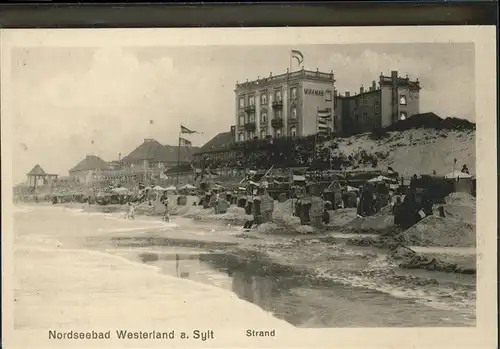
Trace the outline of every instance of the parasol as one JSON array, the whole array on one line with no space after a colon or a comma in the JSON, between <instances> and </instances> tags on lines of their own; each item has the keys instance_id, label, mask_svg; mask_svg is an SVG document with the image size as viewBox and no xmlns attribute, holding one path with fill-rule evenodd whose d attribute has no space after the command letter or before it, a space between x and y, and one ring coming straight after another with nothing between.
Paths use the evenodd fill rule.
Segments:
<instances>
[{"instance_id":1,"label":"parasol","mask_svg":"<svg viewBox=\"0 0 500 349\"><path fill-rule=\"evenodd\" d=\"M469 174L462 172L458 171L454 171L445 175L445 178L448 179L469 179L473 177Z\"/></svg>"}]
</instances>

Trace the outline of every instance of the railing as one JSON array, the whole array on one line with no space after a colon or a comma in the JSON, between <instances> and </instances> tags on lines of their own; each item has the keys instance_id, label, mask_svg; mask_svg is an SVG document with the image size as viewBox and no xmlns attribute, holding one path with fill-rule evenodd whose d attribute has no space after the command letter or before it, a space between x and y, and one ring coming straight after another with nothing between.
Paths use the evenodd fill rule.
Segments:
<instances>
[{"instance_id":1,"label":"railing","mask_svg":"<svg viewBox=\"0 0 500 349\"><path fill-rule=\"evenodd\" d=\"M253 112L255 112L255 105L249 105L245 107L245 111L248 113Z\"/></svg>"},{"instance_id":2,"label":"railing","mask_svg":"<svg viewBox=\"0 0 500 349\"><path fill-rule=\"evenodd\" d=\"M246 131L249 132L255 132L256 128L256 126L255 122L249 122L244 125Z\"/></svg>"},{"instance_id":3,"label":"railing","mask_svg":"<svg viewBox=\"0 0 500 349\"><path fill-rule=\"evenodd\" d=\"M271 121L271 126L276 129L279 129L283 127L283 119L281 118L273 118Z\"/></svg>"},{"instance_id":4,"label":"railing","mask_svg":"<svg viewBox=\"0 0 500 349\"><path fill-rule=\"evenodd\" d=\"M283 81L287 79L303 78L305 77L322 79L323 80L329 80L334 81L334 76L333 72L329 73L325 73L317 71L311 71L302 69L298 71L289 73L280 74L275 76L271 76L255 80L236 84L236 88L247 87L257 84L274 83L278 81Z\"/></svg>"},{"instance_id":5,"label":"railing","mask_svg":"<svg viewBox=\"0 0 500 349\"><path fill-rule=\"evenodd\" d=\"M282 108L283 106L283 101L279 100L280 101L273 101L272 103L272 107L278 109L278 108Z\"/></svg>"}]
</instances>

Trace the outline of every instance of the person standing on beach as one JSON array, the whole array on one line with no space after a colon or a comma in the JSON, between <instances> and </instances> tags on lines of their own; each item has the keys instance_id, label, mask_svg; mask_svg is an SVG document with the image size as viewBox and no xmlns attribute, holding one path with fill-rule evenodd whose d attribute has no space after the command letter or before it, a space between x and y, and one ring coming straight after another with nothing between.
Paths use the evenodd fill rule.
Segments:
<instances>
[{"instance_id":1,"label":"person standing on beach","mask_svg":"<svg viewBox=\"0 0 500 349\"><path fill-rule=\"evenodd\" d=\"M164 205L165 209L164 215L163 218L164 221L169 222L169 216L168 209L169 199L166 191L165 190L160 198L160 202Z\"/></svg>"},{"instance_id":2,"label":"person standing on beach","mask_svg":"<svg viewBox=\"0 0 500 349\"><path fill-rule=\"evenodd\" d=\"M127 219L134 220L135 218L135 209L134 205L130 202L128 202L128 208Z\"/></svg>"}]
</instances>

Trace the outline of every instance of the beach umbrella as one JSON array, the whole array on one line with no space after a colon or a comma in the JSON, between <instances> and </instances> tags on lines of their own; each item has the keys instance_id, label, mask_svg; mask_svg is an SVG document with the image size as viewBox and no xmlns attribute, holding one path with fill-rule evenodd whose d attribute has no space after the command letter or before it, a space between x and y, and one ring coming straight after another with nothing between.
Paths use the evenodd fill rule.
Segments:
<instances>
[{"instance_id":1,"label":"beach umbrella","mask_svg":"<svg viewBox=\"0 0 500 349\"><path fill-rule=\"evenodd\" d=\"M167 191L175 191L176 189L176 187L174 186L170 186L164 189Z\"/></svg>"},{"instance_id":2,"label":"beach umbrella","mask_svg":"<svg viewBox=\"0 0 500 349\"><path fill-rule=\"evenodd\" d=\"M153 186L153 190L158 191L163 191L166 189L158 185L154 187Z\"/></svg>"},{"instance_id":3,"label":"beach umbrella","mask_svg":"<svg viewBox=\"0 0 500 349\"><path fill-rule=\"evenodd\" d=\"M458 171L454 171L445 175L445 178L448 179L469 179L473 177L469 174L462 172Z\"/></svg>"},{"instance_id":4,"label":"beach umbrella","mask_svg":"<svg viewBox=\"0 0 500 349\"><path fill-rule=\"evenodd\" d=\"M118 187L120 188L115 188L111 190L114 193L123 195L128 193L129 191L128 189L123 187Z\"/></svg>"},{"instance_id":5,"label":"beach umbrella","mask_svg":"<svg viewBox=\"0 0 500 349\"><path fill-rule=\"evenodd\" d=\"M192 185L188 184L185 185L179 188L182 189L196 189L196 187Z\"/></svg>"},{"instance_id":6,"label":"beach umbrella","mask_svg":"<svg viewBox=\"0 0 500 349\"><path fill-rule=\"evenodd\" d=\"M378 176L369 180L368 181L368 182L373 183L381 182L386 181L393 181L389 178L384 176L379 175L381 176Z\"/></svg>"},{"instance_id":7,"label":"beach umbrella","mask_svg":"<svg viewBox=\"0 0 500 349\"><path fill-rule=\"evenodd\" d=\"M304 181L306 180L305 176L299 175L293 175L293 181L295 182Z\"/></svg>"}]
</instances>

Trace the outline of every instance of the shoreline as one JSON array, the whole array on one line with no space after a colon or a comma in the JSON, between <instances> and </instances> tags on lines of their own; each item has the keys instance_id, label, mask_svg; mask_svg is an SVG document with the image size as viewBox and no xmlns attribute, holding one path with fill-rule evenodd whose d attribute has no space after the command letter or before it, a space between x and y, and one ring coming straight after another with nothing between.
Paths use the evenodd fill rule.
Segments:
<instances>
[{"instance_id":1,"label":"shoreline","mask_svg":"<svg viewBox=\"0 0 500 349\"><path fill-rule=\"evenodd\" d=\"M154 237L162 240L161 245L170 246L187 246L210 249L215 248L230 249L237 253L245 254L249 252L260 253L262 258L269 258L278 264L280 257L276 255L272 256L265 251L260 251L262 246L275 246L286 237L294 241L316 240L326 245L335 243L341 235L346 234L345 242L347 246L375 249L388 255L389 260L402 269L420 269L447 273L476 274L475 256L467 256L450 260L445 252L428 253L414 250L407 246L434 247L451 247L449 246L418 245L405 243L402 237L403 231L394 227L388 226L384 229L362 227L363 223L378 219L375 215L366 219L355 218L342 225L330 225L320 232L309 226L293 226L284 220L284 214L280 217L276 217L275 222L264 224L260 227L250 232L241 232L233 237L230 241L224 242L219 239L209 240L193 236L178 237L170 236ZM189 205L186 212L179 214L171 214L172 219L183 219L192 220L202 223L212 223L218 226L242 225L250 217L237 215L229 212L225 214L206 214L212 209L205 209L199 208L199 212L189 213ZM48 206L81 209L85 212L118 213L126 213L126 205L92 205L76 203L58 204ZM136 213L136 217L153 219L163 214L153 214ZM303 253L307 256L307 247L300 243L297 248L304 249ZM297 265L296 270L305 272ZM307 273L315 273L313 268ZM291 265L281 265L286 268ZM464 246L450 246L459 248Z\"/></svg>"},{"instance_id":2,"label":"shoreline","mask_svg":"<svg viewBox=\"0 0 500 349\"><path fill-rule=\"evenodd\" d=\"M152 248L160 250L164 247L178 247L191 248L235 258L245 265L251 264L256 265L265 273L277 274L290 273L304 279L312 285L352 287L362 290L370 290L398 298L409 299L418 298L418 302L427 303L432 308L450 306L460 312L472 309L473 304L469 302L460 306L465 293L475 295L475 275L463 275L464 279L457 273L423 270L417 272L399 267L386 249L369 246L364 247L354 246L345 243L352 236L343 233L331 234L306 234L283 235L267 234L260 232L248 233L230 228L224 229L224 225L217 222L212 225L200 224L198 230L195 223L192 229L171 229L159 231L151 230L147 227L135 232L120 230L108 236L113 246L146 249ZM190 218L177 217L171 220L176 225L181 226L189 224ZM154 217L141 216L138 221L146 221L155 220ZM466 288L458 293L454 292L456 285L461 285ZM89 248L114 255L114 253L102 250L96 245ZM451 298L442 298L444 294L454 294ZM72 205L74 209L81 209L81 205ZM54 205L44 205L47 209ZM115 215L112 219L121 219ZM407 290L418 290L412 293Z\"/></svg>"}]
</instances>

